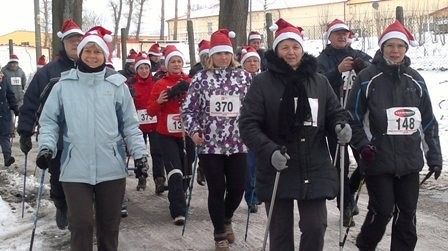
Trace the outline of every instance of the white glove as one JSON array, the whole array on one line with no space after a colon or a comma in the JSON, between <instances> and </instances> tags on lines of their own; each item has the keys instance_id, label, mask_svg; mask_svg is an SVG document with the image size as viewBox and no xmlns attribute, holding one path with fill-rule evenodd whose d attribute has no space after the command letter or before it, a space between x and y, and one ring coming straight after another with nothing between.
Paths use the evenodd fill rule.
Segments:
<instances>
[{"instance_id":1,"label":"white glove","mask_svg":"<svg viewBox=\"0 0 448 251\"><path fill-rule=\"evenodd\" d=\"M290 158L290 157L286 152L283 154L282 155L281 150L277 150L273 152L271 156L271 164L278 170L276 171L281 171L287 168L288 168L287 163L287 162Z\"/></svg>"},{"instance_id":2,"label":"white glove","mask_svg":"<svg viewBox=\"0 0 448 251\"><path fill-rule=\"evenodd\" d=\"M352 135L352 130L349 124L347 123L343 124L337 124L335 127L335 131L337 136L338 142L338 144L340 144L344 145L349 143L351 139Z\"/></svg>"}]
</instances>

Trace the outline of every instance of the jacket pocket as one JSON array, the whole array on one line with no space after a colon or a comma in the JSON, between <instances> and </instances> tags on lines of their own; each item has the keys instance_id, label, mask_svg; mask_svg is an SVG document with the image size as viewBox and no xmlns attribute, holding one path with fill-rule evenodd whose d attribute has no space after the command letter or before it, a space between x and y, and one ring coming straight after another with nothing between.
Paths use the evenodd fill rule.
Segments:
<instances>
[{"instance_id":1,"label":"jacket pocket","mask_svg":"<svg viewBox=\"0 0 448 251\"><path fill-rule=\"evenodd\" d=\"M73 144L69 144L67 148L67 151L63 151L61 158L60 173L60 177L64 176L66 169L67 171L67 166L69 165L72 155L72 153L74 146Z\"/></svg>"}]
</instances>

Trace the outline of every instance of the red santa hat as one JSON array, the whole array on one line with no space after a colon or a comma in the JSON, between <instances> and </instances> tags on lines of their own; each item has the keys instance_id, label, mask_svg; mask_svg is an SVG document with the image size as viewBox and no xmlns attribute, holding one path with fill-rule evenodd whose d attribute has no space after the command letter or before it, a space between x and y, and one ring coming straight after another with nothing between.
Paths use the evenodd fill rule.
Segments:
<instances>
[{"instance_id":1,"label":"red santa hat","mask_svg":"<svg viewBox=\"0 0 448 251\"><path fill-rule=\"evenodd\" d=\"M69 35L74 34L84 35L84 31L83 33L81 29L73 20L70 19L66 19L68 20L65 20L60 31L57 32L57 36L62 40Z\"/></svg>"},{"instance_id":2,"label":"red santa hat","mask_svg":"<svg viewBox=\"0 0 448 251\"><path fill-rule=\"evenodd\" d=\"M148 55L152 55L157 56L159 57L163 55L159 44L158 43L154 43L156 44L153 44L150 48L148 52Z\"/></svg>"},{"instance_id":3,"label":"red santa hat","mask_svg":"<svg viewBox=\"0 0 448 251\"><path fill-rule=\"evenodd\" d=\"M163 53L163 54L165 58L164 64L165 62L165 67L167 67L171 58L175 56L179 56L182 60L184 62L185 62L184 55L178 50L177 49L174 45L167 45L164 50Z\"/></svg>"},{"instance_id":4,"label":"red santa hat","mask_svg":"<svg viewBox=\"0 0 448 251\"><path fill-rule=\"evenodd\" d=\"M230 38L235 38L236 36L235 32L231 31L227 29L218 29L220 30L216 31L211 35L210 44L209 56L211 56L216 53L221 52L228 52L233 54L233 49L232 44L230 40Z\"/></svg>"},{"instance_id":5,"label":"red santa hat","mask_svg":"<svg viewBox=\"0 0 448 251\"><path fill-rule=\"evenodd\" d=\"M38 58L37 63L37 68L41 68L46 65L46 59L45 55L42 55Z\"/></svg>"},{"instance_id":6,"label":"red santa hat","mask_svg":"<svg viewBox=\"0 0 448 251\"><path fill-rule=\"evenodd\" d=\"M18 59L17 55L13 54L11 54L9 58L8 64L9 63L14 62L19 63L19 59Z\"/></svg>"},{"instance_id":7,"label":"red santa hat","mask_svg":"<svg viewBox=\"0 0 448 251\"><path fill-rule=\"evenodd\" d=\"M262 38L260 33L256 31L250 31L248 38L248 41L257 39L261 40Z\"/></svg>"},{"instance_id":8,"label":"red santa hat","mask_svg":"<svg viewBox=\"0 0 448 251\"><path fill-rule=\"evenodd\" d=\"M89 42L93 42L95 43L102 49L106 59L108 58L110 54L109 50L108 43L112 42L112 35L111 37L112 32L100 26L96 26L92 28L87 32L86 32L80 43L78 44L77 51L79 57L80 55L82 50Z\"/></svg>"},{"instance_id":9,"label":"red santa hat","mask_svg":"<svg viewBox=\"0 0 448 251\"><path fill-rule=\"evenodd\" d=\"M259 55L256 50L256 49L250 46L244 46L241 51L241 58L240 63L243 64L247 59L251 57L255 57L259 59L257 60L261 60Z\"/></svg>"},{"instance_id":10,"label":"red santa hat","mask_svg":"<svg viewBox=\"0 0 448 251\"><path fill-rule=\"evenodd\" d=\"M135 62L138 55L136 51L132 49L130 50L125 62L128 63L133 63Z\"/></svg>"},{"instance_id":11,"label":"red santa hat","mask_svg":"<svg viewBox=\"0 0 448 251\"><path fill-rule=\"evenodd\" d=\"M379 39L378 43L380 47L381 48L384 43L385 42L390 39L395 38L403 40L408 46L410 45L415 47L419 45L410 31L405 27L397 20L396 21L388 26L383 32Z\"/></svg>"},{"instance_id":12,"label":"red santa hat","mask_svg":"<svg viewBox=\"0 0 448 251\"><path fill-rule=\"evenodd\" d=\"M326 36L327 38L330 36L331 32L339 31L341 30L345 30L351 32L351 31L346 23L341 20L337 19L334 19L333 21L327 24Z\"/></svg>"},{"instance_id":13,"label":"red santa hat","mask_svg":"<svg viewBox=\"0 0 448 251\"><path fill-rule=\"evenodd\" d=\"M148 55L145 53L139 53L135 60L135 69L136 71L138 67L142 64L148 64L149 67L151 67L151 61L149 59Z\"/></svg>"},{"instance_id":14,"label":"red santa hat","mask_svg":"<svg viewBox=\"0 0 448 251\"><path fill-rule=\"evenodd\" d=\"M199 44L198 43L199 51L199 56L203 55L204 54L208 54L209 52L210 46L210 42L207 40L201 40Z\"/></svg>"},{"instance_id":15,"label":"red santa hat","mask_svg":"<svg viewBox=\"0 0 448 251\"><path fill-rule=\"evenodd\" d=\"M280 18L280 19L276 21L276 23L271 26L270 29L271 31L275 31L275 38L273 44L273 49L275 50L277 45L282 41L288 39L292 39L296 41L303 47L303 45L304 41L302 36L303 36L302 32L295 26Z\"/></svg>"}]
</instances>

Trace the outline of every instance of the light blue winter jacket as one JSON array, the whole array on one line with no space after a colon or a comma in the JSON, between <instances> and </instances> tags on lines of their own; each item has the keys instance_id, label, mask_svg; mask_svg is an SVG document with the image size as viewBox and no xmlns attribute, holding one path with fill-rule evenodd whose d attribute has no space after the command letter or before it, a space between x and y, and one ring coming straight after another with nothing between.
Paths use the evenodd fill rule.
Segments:
<instances>
[{"instance_id":1,"label":"light blue winter jacket","mask_svg":"<svg viewBox=\"0 0 448 251\"><path fill-rule=\"evenodd\" d=\"M61 167L60 182L75 182L86 183L94 185L105 181L114 180L126 177L126 173L122 153L119 149L120 140L124 138L129 151L135 160L148 155L139 126L139 122L134 104L128 88L124 83L126 79L121 75L107 68L100 72L94 73L85 73L75 69L61 73L61 79L53 88L44 106L40 119L39 150L46 148L52 150L55 156L57 149L57 143L59 135L59 127L62 127L64 144L61 160Z\"/></svg>"}]
</instances>

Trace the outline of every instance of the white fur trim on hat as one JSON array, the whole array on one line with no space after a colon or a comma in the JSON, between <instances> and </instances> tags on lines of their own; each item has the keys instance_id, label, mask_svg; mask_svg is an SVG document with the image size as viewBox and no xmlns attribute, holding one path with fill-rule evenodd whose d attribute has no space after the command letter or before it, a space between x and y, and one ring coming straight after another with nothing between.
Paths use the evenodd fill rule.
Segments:
<instances>
[{"instance_id":1,"label":"white fur trim on hat","mask_svg":"<svg viewBox=\"0 0 448 251\"><path fill-rule=\"evenodd\" d=\"M136 62L134 68L135 66L135 70L137 70L138 67L142 64L148 64L150 68L152 67L151 63L149 59L144 59L140 60Z\"/></svg>"},{"instance_id":2,"label":"white fur trim on hat","mask_svg":"<svg viewBox=\"0 0 448 251\"><path fill-rule=\"evenodd\" d=\"M292 39L298 42L302 47L303 49L303 44L304 42L302 38L299 34L292 32L285 32L283 33L282 33L278 36L275 39L273 43L273 49L275 50L277 45L282 41L288 39Z\"/></svg>"},{"instance_id":3,"label":"white fur trim on hat","mask_svg":"<svg viewBox=\"0 0 448 251\"><path fill-rule=\"evenodd\" d=\"M255 57L259 59L260 60L261 60L260 57L257 52L249 52L247 53L243 56L241 60L241 64L245 64L244 63L247 59L251 57Z\"/></svg>"},{"instance_id":4,"label":"white fur trim on hat","mask_svg":"<svg viewBox=\"0 0 448 251\"><path fill-rule=\"evenodd\" d=\"M212 46L214 47L210 48L209 52L209 56L211 56L216 53L223 52L228 52L233 54L233 50L232 46L226 45L219 45L215 46Z\"/></svg>"},{"instance_id":5,"label":"white fur trim on hat","mask_svg":"<svg viewBox=\"0 0 448 251\"><path fill-rule=\"evenodd\" d=\"M77 48L77 53L79 57L80 55L82 50L86 45L87 43L92 42L96 43L102 49L106 59L109 57L109 50L107 45L105 41L100 37L97 35L94 34L84 37L78 45Z\"/></svg>"},{"instance_id":6,"label":"white fur trim on hat","mask_svg":"<svg viewBox=\"0 0 448 251\"><path fill-rule=\"evenodd\" d=\"M135 61L136 60L132 58L128 58L124 61L127 63L134 63Z\"/></svg>"},{"instance_id":7,"label":"white fur trim on hat","mask_svg":"<svg viewBox=\"0 0 448 251\"><path fill-rule=\"evenodd\" d=\"M62 40L67 36L74 33L81 35L84 35L84 32L82 30L75 28L76 29L71 29L63 33L61 31L57 32L57 36Z\"/></svg>"},{"instance_id":8,"label":"white fur trim on hat","mask_svg":"<svg viewBox=\"0 0 448 251\"><path fill-rule=\"evenodd\" d=\"M341 30L345 30L350 31L349 27L344 23L339 23L334 25L332 25L327 31L326 33L329 37L330 35L333 31Z\"/></svg>"},{"instance_id":9,"label":"white fur trim on hat","mask_svg":"<svg viewBox=\"0 0 448 251\"><path fill-rule=\"evenodd\" d=\"M261 35L259 34L253 34L249 36L249 40L251 40L260 39L261 41Z\"/></svg>"},{"instance_id":10,"label":"white fur trim on hat","mask_svg":"<svg viewBox=\"0 0 448 251\"><path fill-rule=\"evenodd\" d=\"M148 56L151 55L160 57L164 55L161 53L157 53L152 51L148 51L147 55L148 53Z\"/></svg>"},{"instance_id":11,"label":"white fur trim on hat","mask_svg":"<svg viewBox=\"0 0 448 251\"><path fill-rule=\"evenodd\" d=\"M179 50L178 52L177 50L172 52L167 55L166 54L165 61L165 67L168 67L169 62L172 57L177 56L181 57L181 58L184 64L185 62L185 60L183 55Z\"/></svg>"},{"instance_id":12,"label":"white fur trim on hat","mask_svg":"<svg viewBox=\"0 0 448 251\"><path fill-rule=\"evenodd\" d=\"M208 54L209 53L209 49L204 49L199 52L199 56L203 55L204 54Z\"/></svg>"},{"instance_id":13,"label":"white fur trim on hat","mask_svg":"<svg viewBox=\"0 0 448 251\"><path fill-rule=\"evenodd\" d=\"M19 60L15 58L11 59L10 60L9 58L8 63L12 62L16 62L19 63Z\"/></svg>"},{"instance_id":14,"label":"white fur trim on hat","mask_svg":"<svg viewBox=\"0 0 448 251\"><path fill-rule=\"evenodd\" d=\"M381 49L383 43L388 40L394 38L400 39L402 40L409 46L410 43L409 42L408 38L404 33L397 31L392 31L387 33L382 36L378 43Z\"/></svg>"}]
</instances>

